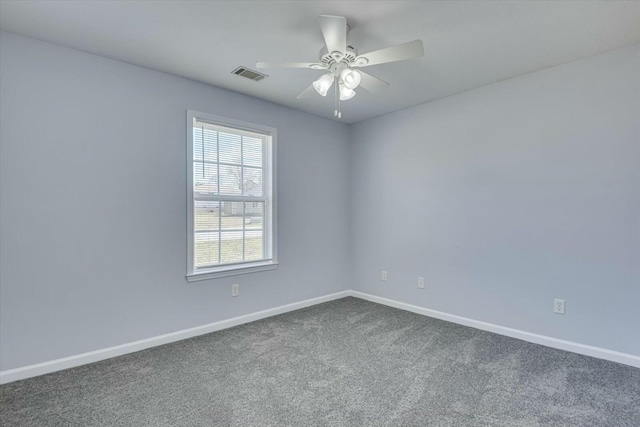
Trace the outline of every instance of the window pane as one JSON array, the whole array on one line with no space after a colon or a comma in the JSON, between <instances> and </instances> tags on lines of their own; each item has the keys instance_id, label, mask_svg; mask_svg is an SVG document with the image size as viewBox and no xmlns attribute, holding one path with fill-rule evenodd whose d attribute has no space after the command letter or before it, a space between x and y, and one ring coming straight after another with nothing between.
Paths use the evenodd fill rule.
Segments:
<instances>
[{"instance_id":1,"label":"window pane","mask_svg":"<svg viewBox=\"0 0 640 427\"><path fill-rule=\"evenodd\" d=\"M219 230L220 201L195 201L194 217L195 227L195 231L208 230Z\"/></svg>"},{"instance_id":2,"label":"window pane","mask_svg":"<svg viewBox=\"0 0 640 427\"><path fill-rule=\"evenodd\" d=\"M218 167L216 164L212 164L200 162L194 162L194 192L198 194L213 194L217 193L218 189L217 181L218 179L217 175Z\"/></svg>"},{"instance_id":3,"label":"window pane","mask_svg":"<svg viewBox=\"0 0 640 427\"><path fill-rule=\"evenodd\" d=\"M245 167L243 170L243 174L242 178L244 183L243 188L244 192L243 195L248 196L253 196L258 197L262 196L262 169L250 168Z\"/></svg>"},{"instance_id":4,"label":"window pane","mask_svg":"<svg viewBox=\"0 0 640 427\"><path fill-rule=\"evenodd\" d=\"M194 159L199 161L203 159L209 161L217 161L217 132L212 130L200 127L193 127L194 147Z\"/></svg>"},{"instance_id":5,"label":"window pane","mask_svg":"<svg viewBox=\"0 0 640 427\"><path fill-rule=\"evenodd\" d=\"M259 138L243 137L243 164L249 166L262 167L263 143L262 139Z\"/></svg>"},{"instance_id":6,"label":"window pane","mask_svg":"<svg viewBox=\"0 0 640 427\"><path fill-rule=\"evenodd\" d=\"M220 162L232 163L237 164L241 164L241 136L222 132L219 132L219 150Z\"/></svg>"},{"instance_id":7,"label":"window pane","mask_svg":"<svg viewBox=\"0 0 640 427\"><path fill-rule=\"evenodd\" d=\"M219 232L204 232L202 233L195 233L194 256L194 268L200 268L219 264Z\"/></svg>"},{"instance_id":8,"label":"window pane","mask_svg":"<svg viewBox=\"0 0 640 427\"><path fill-rule=\"evenodd\" d=\"M245 261L253 261L260 260L264 259L263 248L263 241L262 230L256 231L248 231L246 240L245 249Z\"/></svg>"},{"instance_id":9,"label":"window pane","mask_svg":"<svg viewBox=\"0 0 640 427\"><path fill-rule=\"evenodd\" d=\"M222 211L222 230L243 230L243 202L236 202L224 201Z\"/></svg>"},{"instance_id":10,"label":"window pane","mask_svg":"<svg viewBox=\"0 0 640 427\"><path fill-rule=\"evenodd\" d=\"M264 259L263 232L264 208L264 203L260 202L245 202L245 261L252 261Z\"/></svg>"},{"instance_id":11,"label":"window pane","mask_svg":"<svg viewBox=\"0 0 640 427\"><path fill-rule=\"evenodd\" d=\"M220 165L220 194L227 195L241 195L242 181L242 168L238 166Z\"/></svg>"},{"instance_id":12,"label":"window pane","mask_svg":"<svg viewBox=\"0 0 640 427\"><path fill-rule=\"evenodd\" d=\"M242 262L243 260L243 246L242 231L228 232L223 231L221 234L222 255L221 260L222 264Z\"/></svg>"},{"instance_id":13,"label":"window pane","mask_svg":"<svg viewBox=\"0 0 640 427\"><path fill-rule=\"evenodd\" d=\"M245 202L245 229L263 229L264 209L264 202Z\"/></svg>"}]
</instances>

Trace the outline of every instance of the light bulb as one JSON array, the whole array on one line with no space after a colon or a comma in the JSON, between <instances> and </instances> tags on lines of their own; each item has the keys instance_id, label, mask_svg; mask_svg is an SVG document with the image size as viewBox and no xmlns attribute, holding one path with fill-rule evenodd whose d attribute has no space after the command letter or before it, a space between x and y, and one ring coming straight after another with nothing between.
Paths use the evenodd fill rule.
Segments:
<instances>
[{"instance_id":1,"label":"light bulb","mask_svg":"<svg viewBox=\"0 0 640 427\"><path fill-rule=\"evenodd\" d=\"M326 96L327 92L332 85L334 80L334 76L328 73L322 76L312 84L315 90L322 96Z\"/></svg>"},{"instance_id":2,"label":"light bulb","mask_svg":"<svg viewBox=\"0 0 640 427\"><path fill-rule=\"evenodd\" d=\"M340 100L345 101L350 99L354 97L356 93L354 90L347 88L344 84L340 84L339 88L340 92Z\"/></svg>"},{"instance_id":3,"label":"light bulb","mask_svg":"<svg viewBox=\"0 0 640 427\"><path fill-rule=\"evenodd\" d=\"M348 68L346 68L342 71L340 76L345 87L352 90L356 88L360 84L361 80L361 74L357 70L353 70Z\"/></svg>"}]
</instances>

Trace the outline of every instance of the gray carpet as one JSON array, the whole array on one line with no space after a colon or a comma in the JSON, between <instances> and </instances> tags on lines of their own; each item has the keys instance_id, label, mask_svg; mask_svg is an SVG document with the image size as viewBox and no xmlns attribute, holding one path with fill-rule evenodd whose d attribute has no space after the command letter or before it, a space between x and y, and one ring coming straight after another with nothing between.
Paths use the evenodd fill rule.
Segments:
<instances>
[{"instance_id":1,"label":"gray carpet","mask_svg":"<svg viewBox=\"0 0 640 427\"><path fill-rule=\"evenodd\" d=\"M60 372L5 385L0 388L0 418L4 426L327 426L640 426L640 369L556 350L351 298L346 298L223 331Z\"/></svg>"}]
</instances>

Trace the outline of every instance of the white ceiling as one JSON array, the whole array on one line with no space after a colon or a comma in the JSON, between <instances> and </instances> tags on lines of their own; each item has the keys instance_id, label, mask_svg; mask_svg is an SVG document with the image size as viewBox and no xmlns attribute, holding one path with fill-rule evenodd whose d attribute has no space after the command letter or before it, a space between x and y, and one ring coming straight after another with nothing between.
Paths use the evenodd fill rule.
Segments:
<instances>
[{"instance_id":1,"label":"white ceiling","mask_svg":"<svg viewBox=\"0 0 640 427\"><path fill-rule=\"evenodd\" d=\"M348 40L361 53L416 39L423 39L425 58L369 67L366 71L392 84L383 94L371 94L359 89L356 97L342 104L344 122L352 123L548 67L640 42L640 2L633 1L361 1L23 1L1 0L0 5L0 29L166 72L236 91L329 118L333 118L333 99L318 96L299 101L295 97L323 72L309 69L281 69L263 70L270 76L259 83L232 75L231 71L239 65L255 68L256 61L316 61L324 42L316 18L320 14L345 15L351 27Z\"/></svg>"}]
</instances>

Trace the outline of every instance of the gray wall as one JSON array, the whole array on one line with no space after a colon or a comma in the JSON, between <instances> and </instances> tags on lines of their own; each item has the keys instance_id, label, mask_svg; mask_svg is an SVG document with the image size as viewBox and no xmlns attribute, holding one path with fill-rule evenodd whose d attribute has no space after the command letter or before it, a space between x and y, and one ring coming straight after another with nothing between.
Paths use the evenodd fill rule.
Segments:
<instances>
[{"instance_id":1,"label":"gray wall","mask_svg":"<svg viewBox=\"0 0 640 427\"><path fill-rule=\"evenodd\" d=\"M640 47L636 46L536 73L364 122L351 127L196 82L10 34L0 32L0 369L5 370L146 338L350 288L488 322L639 355L635 328L640 322ZM185 112L187 108L278 128L279 250L281 265L279 270L186 284L186 200ZM554 297L567 299L567 316L554 315L550 308ZM230 298L230 284L241 283L241 297ZM384 284L378 280L381 269L390 271L390 281ZM415 288L418 275L426 276L426 290Z\"/></svg>"},{"instance_id":2,"label":"gray wall","mask_svg":"<svg viewBox=\"0 0 640 427\"><path fill-rule=\"evenodd\" d=\"M640 355L640 308L640 45L552 68L363 122L351 127L351 203L353 279L357 290L441 311L553 337ZM552 314L553 298L566 298L567 315ZM426 289L417 289L416 276L426 276ZM389 270L389 282L379 281L379 270Z\"/></svg>"},{"instance_id":3,"label":"gray wall","mask_svg":"<svg viewBox=\"0 0 640 427\"><path fill-rule=\"evenodd\" d=\"M255 99L162 73L2 32L0 36L0 112L0 254L0 369L5 370L142 339L347 289L348 265L348 126ZM186 280L186 108L278 128L279 270L188 284ZM241 284L241 297L230 298L231 283Z\"/></svg>"}]
</instances>

